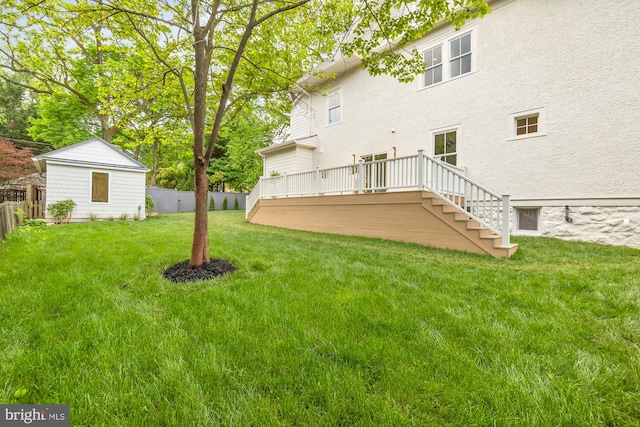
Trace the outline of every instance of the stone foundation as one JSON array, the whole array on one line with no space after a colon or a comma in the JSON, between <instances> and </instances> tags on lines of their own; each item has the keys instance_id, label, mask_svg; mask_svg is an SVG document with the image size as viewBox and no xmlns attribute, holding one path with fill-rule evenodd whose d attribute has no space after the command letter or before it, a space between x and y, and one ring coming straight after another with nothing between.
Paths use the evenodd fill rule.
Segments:
<instances>
[{"instance_id":1,"label":"stone foundation","mask_svg":"<svg viewBox=\"0 0 640 427\"><path fill-rule=\"evenodd\" d=\"M640 248L640 207L626 207L570 206L569 215L571 222L565 221L565 206L559 207L541 207L540 216L541 236L560 238L566 240L574 240L613 245L622 245L636 248Z\"/></svg>"}]
</instances>

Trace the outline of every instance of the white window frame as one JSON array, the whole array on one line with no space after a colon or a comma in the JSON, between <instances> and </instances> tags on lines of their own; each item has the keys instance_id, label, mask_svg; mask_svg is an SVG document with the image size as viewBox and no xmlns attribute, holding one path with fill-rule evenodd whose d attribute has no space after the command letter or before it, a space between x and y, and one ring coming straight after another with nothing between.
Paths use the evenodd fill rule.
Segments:
<instances>
[{"instance_id":1,"label":"white window frame","mask_svg":"<svg viewBox=\"0 0 640 427\"><path fill-rule=\"evenodd\" d=\"M326 118L327 126L332 126L343 122L343 103L342 90L339 86L338 88L333 89L327 93L326 102ZM336 108L339 108L339 118L336 122L331 122L331 111ZM331 107L331 97L337 94L339 97L339 103L337 106Z\"/></svg>"},{"instance_id":2,"label":"white window frame","mask_svg":"<svg viewBox=\"0 0 640 427\"><path fill-rule=\"evenodd\" d=\"M440 83L444 80L445 76L444 71L445 67L443 59L443 51L442 44L431 47L431 48L423 51L422 54L423 60L427 63L425 58L427 54L430 54L433 59L433 53L436 49L440 49L440 57L438 63L427 67L425 71L422 76L423 81L422 83L425 88L431 86L436 85ZM436 82L431 83L427 83L427 72L434 71L438 68L440 68L440 80ZM434 75L432 73L432 78Z\"/></svg>"},{"instance_id":3,"label":"white window frame","mask_svg":"<svg viewBox=\"0 0 640 427\"><path fill-rule=\"evenodd\" d=\"M89 173L89 203L92 204L107 205L111 203L111 192L112 176L109 171L97 170L91 170ZM107 192L107 202L93 201L93 173L99 173L108 175Z\"/></svg>"},{"instance_id":4,"label":"white window frame","mask_svg":"<svg viewBox=\"0 0 640 427\"><path fill-rule=\"evenodd\" d=\"M456 165L445 162L448 166L459 169L463 169L460 165L460 161L459 150L461 138L461 127L458 125L439 128L430 130L430 137L431 153L434 158L446 157L449 154L439 155L435 155L435 139L436 135L449 133L454 131L456 134L456 151L452 155L456 155Z\"/></svg>"},{"instance_id":5,"label":"white window frame","mask_svg":"<svg viewBox=\"0 0 640 427\"><path fill-rule=\"evenodd\" d=\"M426 72L422 74L419 80L419 90L430 88L454 80L473 74L477 71L477 30L475 26L464 30L449 32L431 43L417 47L424 60L424 56L430 51L434 49L441 48L441 56L442 76L442 81L428 85L426 85ZM452 59L451 54L451 42L464 37L470 34L470 39L471 71L452 77L451 74L451 62L457 58L461 58L464 54Z\"/></svg>"},{"instance_id":6,"label":"white window frame","mask_svg":"<svg viewBox=\"0 0 640 427\"><path fill-rule=\"evenodd\" d=\"M509 140L518 140L544 136L546 136L546 116L544 107L513 113L509 115ZM517 121L521 119L533 117L534 116L538 116L537 132L527 133L521 135L517 135Z\"/></svg>"},{"instance_id":7,"label":"white window frame","mask_svg":"<svg viewBox=\"0 0 640 427\"><path fill-rule=\"evenodd\" d=\"M523 235L541 235L541 207L530 207L520 206L518 207L514 207L514 234ZM522 210L533 210L537 211L536 226L536 230L520 229L520 215Z\"/></svg>"}]
</instances>

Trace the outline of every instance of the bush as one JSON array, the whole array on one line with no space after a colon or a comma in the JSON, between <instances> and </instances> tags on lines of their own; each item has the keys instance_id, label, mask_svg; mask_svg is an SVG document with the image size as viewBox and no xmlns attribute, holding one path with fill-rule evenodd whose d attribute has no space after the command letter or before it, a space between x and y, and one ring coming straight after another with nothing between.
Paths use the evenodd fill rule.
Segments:
<instances>
[{"instance_id":1,"label":"bush","mask_svg":"<svg viewBox=\"0 0 640 427\"><path fill-rule=\"evenodd\" d=\"M228 200L226 195L223 200L222 208L223 210L227 210L228 208Z\"/></svg>"},{"instance_id":2,"label":"bush","mask_svg":"<svg viewBox=\"0 0 640 427\"><path fill-rule=\"evenodd\" d=\"M237 196L236 195L234 202L234 210L239 210L239 201Z\"/></svg>"},{"instance_id":3,"label":"bush","mask_svg":"<svg viewBox=\"0 0 640 427\"><path fill-rule=\"evenodd\" d=\"M145 208L146 212L152 211L155 210L155 201L148 193L145 197Z\"/></svg>"},{"instance_id":4,"label":"bush","mask_svg":"<svg viewBox=\"0 0 640 427\"><path fill-rule=\"evenodd\" d=\"M68 199L49 204L47 209L50 214L55 217L55 223L68 223L70 219L73 210L76 204L73 200Z\"/></svg>"},{"instance_id":5,"label":"bush","mask_svg":"<svg viewBox=\"0 0 640 427\"><path fill-rule=\"evenodd\" d=\"M215 211L215 201L213 197L214 196L210 196L209 203L209 211Z\"/></svg>"}]
</instances>

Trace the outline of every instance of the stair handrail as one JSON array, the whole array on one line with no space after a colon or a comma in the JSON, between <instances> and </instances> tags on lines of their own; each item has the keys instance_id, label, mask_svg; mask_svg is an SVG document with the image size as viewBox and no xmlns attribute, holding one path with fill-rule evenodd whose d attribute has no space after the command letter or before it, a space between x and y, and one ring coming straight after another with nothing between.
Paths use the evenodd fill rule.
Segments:
<instances>
[{"instance_id":1,"label":"stair handrail","mask_svg":"<svg viewBox=\"0 0 640 427\"><path fill-rule=\"evenodd\" d=\"M262 177L247 198L246 211L247 217L259 199L267 197L285 197L345 193L361 193L367 191L383 191L397 189L415 188L430 191L450 205L501 237L503 247L510 247L510 195L499 195L466 176L464 170L448 164L437 158L426 155L422 149L415 155L376 160L341 166L271 177Z\"/></svg>"}]
</instances>

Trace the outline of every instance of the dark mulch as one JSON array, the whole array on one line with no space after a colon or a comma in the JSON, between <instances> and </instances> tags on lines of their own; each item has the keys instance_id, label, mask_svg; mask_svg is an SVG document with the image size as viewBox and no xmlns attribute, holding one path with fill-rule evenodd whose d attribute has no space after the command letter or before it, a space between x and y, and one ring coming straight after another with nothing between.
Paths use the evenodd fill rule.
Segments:
<instances>
[{"instance_id":1,"label":"dark mulch","mask_svg":"<svg viewBox=\"0 0 640 427\"><path fill-rule=\"evenodd\" d=\"M236 269L229 261L222 259L211 259L210 263L204 263L201 267L194 269L188 268L189 261L187 260L174 265L166 269L163 274L164 277L169 280L176 283L180 283L206 280L210 280L223 275L234 272Z\"/></svg>"}]
</instances>

